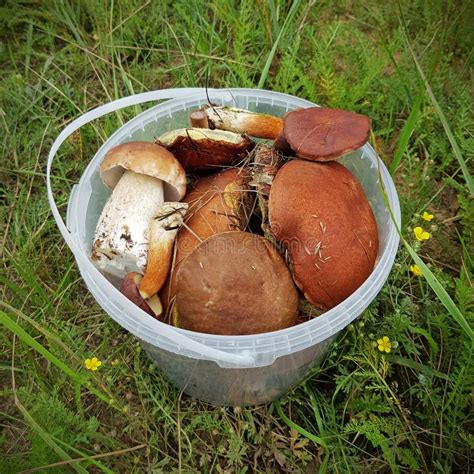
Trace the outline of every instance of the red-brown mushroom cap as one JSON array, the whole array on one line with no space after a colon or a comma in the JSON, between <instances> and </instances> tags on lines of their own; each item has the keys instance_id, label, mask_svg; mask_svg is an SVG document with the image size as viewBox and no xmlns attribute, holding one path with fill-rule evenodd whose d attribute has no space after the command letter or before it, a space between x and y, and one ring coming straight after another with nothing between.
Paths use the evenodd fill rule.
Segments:
<instances>
[{"instance_id":1,"label":"red-brown mushroom cap","mask_svg":"<svg viewBox=\"0 0 474 474\"><path fill-rule=\"evenodd\" d=\"M284 119L284 137L298 157L313 161L328 161L336 159L363 146L368 140L370 129L370 119L363 115L343 110L315 107L300 109L287 113Z\"/></svg>"},{"instance_id":2,"label":"red-brown mushroom cap","mask_svg":"<svg viewBox=\"0 0 474 474\"><path fill-rule=\"evenodd\" d=\"M296 159L285 164L278 172L271 187L269 201L269 218L272 232L275 237L287 250L295 282L310 303L322 309L329 309L337 305L355 291L368 277L372 271L378 254L378 235L376 221L363 189L355 177L342 165L336 162L318 163Z\"/></svg>"},{"instance_id":3,"label":"red-brown mushroom cap","mask_svg":"<svg viewBox=\"0 0 474 474\"><path fill-rule=\"evenodd\" d=\"M239 231L231 231L212 236L198 246L183 262L178 272L176 300L179 326L186 329L210 334L231 335L255 334L273 331L289 327L295 324L298 313L298 295L286 264L273 245L269 241L258 235Z\"/></svg>"}]
</instances>

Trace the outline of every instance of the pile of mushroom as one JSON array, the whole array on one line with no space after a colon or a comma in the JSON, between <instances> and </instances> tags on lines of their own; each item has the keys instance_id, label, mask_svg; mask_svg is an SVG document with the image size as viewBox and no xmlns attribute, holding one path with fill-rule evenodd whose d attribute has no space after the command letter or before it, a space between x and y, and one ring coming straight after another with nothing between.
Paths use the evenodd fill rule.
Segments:
<instances>
[{"instance_id":1,"label":"pile of mushroom","mask_svg":"<svg viewBox=\"0 0 474 474\"><path fill-rule=\"evenodd\" d=\"M374 215L361 185L348 169L336 160L364 145L368 138L371 123L367 117L347 111L314 107L290 112L283 118L227 107L210 105L190 113L190 127L170 131L158 137L155 142L129 142L109 150L101 165L101 179L112 191L97 224L91 258L100 270L122 278L121 291L140 308L163 321L188 330L223 335L255 334L287 328L337 305L359 288L373 270L378 252L378 232Z\"/></svg>"}]
</instances>

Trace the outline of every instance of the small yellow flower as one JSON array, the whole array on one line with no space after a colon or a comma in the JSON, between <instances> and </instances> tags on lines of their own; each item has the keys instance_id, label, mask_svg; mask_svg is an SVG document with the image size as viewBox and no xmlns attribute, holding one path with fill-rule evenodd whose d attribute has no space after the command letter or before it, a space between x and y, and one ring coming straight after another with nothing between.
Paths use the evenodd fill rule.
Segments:
<instances>
[{"instance_id":1,"label":"small yellow flower","mask_svg":"<svg viewBox=\"0 0 474 474\"><path fill-rule=\"evenodd\" d=\"M418 227L420 226L414 228L414 232L416 239L420 241L427 240L431 237L430 233L427 232L422 229L422 227Z\"/></svg>"},{"instance_id":2,"label":"small yellow flower","mask_svg":"<svg viewBox=\"0 0 474 474\"><path fill-rule=\"evenodd\" d=\"M434 215L429 213L425 211L422 215L421 217L426 221L430 222L434 217Z\"/></svg>"},{"instance_id":3,"label":"small yellow flower","mask_svg":"<svg viewBox=\"0 0 474 474\"><path fill-rule=\"evenodd\" d=\"M98 358L94 357L91 359L85 359L84 364L85 368L88 370L92 371L96 371L102 364L102 363Z\"/></svg>"},{"instance_id":4,"label":"small yellow flower","mask_svg":"<svg viewBox=\"0 0 474 474\"><path fill-rule=\"evenodd\" d=\"M423 274L420 268L415 264L410 266L410 269L413 274L418 277L422 276Z\"/></svg>"},{"instance_id":5,"label":"small yellow flower","mask_svg":"<svg viewBox=\"0 0 474 474\"><path fill-rule=\"evenodd\" d=\"M116 358L112 360L111 365L113 366L117 366L119 363L120 362L118 358Z\"/></svg>"},{"instance_id":6,"label":"small yellow flower","mask_svg":"<svg viewBox=\"0 0 474 474\"><path fill-rule=\"evenodd\" d=\"M383 336L383 338L377 340L378 347L379 351L388 353L391 351L392 345L391 341L390 341L389 337L385 336Z\"/></svg>"}]
</instances>

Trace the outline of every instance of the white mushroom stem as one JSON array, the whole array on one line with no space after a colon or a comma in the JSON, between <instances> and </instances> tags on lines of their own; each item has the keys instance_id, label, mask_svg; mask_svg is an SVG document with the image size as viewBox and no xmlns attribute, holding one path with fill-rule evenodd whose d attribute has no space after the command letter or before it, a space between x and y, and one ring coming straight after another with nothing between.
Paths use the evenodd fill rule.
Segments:
<instances>
[{"instance_id":1,"label":"white mushroom stem","mask_svg":"<svg viewBox=\"0 0 474 474\"><path fill-rule=\"evenodd\" d=\"M162 205L164 201L162 180L132 171L126 171L120 179L104 207L96 228L92 252L92 259L101 270L122 278L127 272L136 272L143 273L147 262L148 244L148 230L150 222Z\"/></svg>"},{"instance_id":2,"label":"white mushroom stem","mask_svg":"<svg viewBox=\"0 0 474 474\"><path fill-rule=\"evenodd\" d=\"M205 109L210 127L225 130L232 131L236 133L245 133L253 137L271 139L276 139L283 129L283 121L280 117L252 112L244 109L234 108L222 106L207 106Z\"/></svg>"},{"instance_id":3,"label":"white mushroom stem","mask_svg":"<svg viewBox=\"0 0 474 474\"><path fill-rule=\"evenodd\" d=\"M144 276L140 283L139 290L142 297L146 299L151 297L159 291L167 279L171 264L173 253L173 246L175 238L179 229L183 223L183 219L188 209L188 204L183 202L168 202L163 205L159 211L151 221L149 231L149 242L148 261Z\"/></svg>"}]
</instances>

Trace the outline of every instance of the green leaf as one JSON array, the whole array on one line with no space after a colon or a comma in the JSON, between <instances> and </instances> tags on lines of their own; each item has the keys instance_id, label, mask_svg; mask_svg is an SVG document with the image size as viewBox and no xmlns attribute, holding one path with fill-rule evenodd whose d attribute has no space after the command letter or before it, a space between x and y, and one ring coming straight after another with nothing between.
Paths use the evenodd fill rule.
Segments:
<instances>
[{"instance_id":1,"label":"green leaf","mask_svg":"<svg viewBox=\"0 0 474 474\"><path fill-rule=\"evenodd\" d=\"M385 355L385 357L389 362L406 367L410 368L417 371L421 372L429 376L434 376L441 379L448 381L450 380L449 376L443 373L433 369L430 367L422 364L410 359L390 354Z\"/></svg>"},{"instance_id":2,"label":"green leaf","mask_svg":"<svg viewBox=\"0 0 474 474\"><path fill-rule=\"evenodd\" d=\"M414 130L418 119L420 114L420 108L422 101L423 96L422 89L420 89L415 99L413 106L401 132L396 150L394 154L394 157L389 169L390 174L393 175L396 171L401 161L403 156L406 151L409 141Z\"/></svg>"},{"instance_id":3,"label":"green leaf","mask_svg":"<svg viewBox=\"0 0 474 474\"><path fill-rule=\"evenodd\" d=\"M20 402L15 395L15 403L17 407L24 417L26 421L31 427L50 448L64 461L68 461L73 460L53 439L36 421L31 415L28 411ZM83 474L87 474L87 470L79 465L73 464L72 467L75 471Z\"/></svg>"},{"instance_id":4,"label":"green leaf","mask_svg":"<svg viewBox=\"0 0 474 474\"><path fill-rule=\"evenodd\" d=\"M275 407L277 412L280 417L288 426L296 431L301 435L315 443L327 448L326 442L321 438L309 432L291 420L284 414L280 404L278 400L272 403Z\"/></svg>"}]
</instances>

